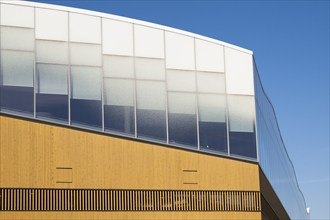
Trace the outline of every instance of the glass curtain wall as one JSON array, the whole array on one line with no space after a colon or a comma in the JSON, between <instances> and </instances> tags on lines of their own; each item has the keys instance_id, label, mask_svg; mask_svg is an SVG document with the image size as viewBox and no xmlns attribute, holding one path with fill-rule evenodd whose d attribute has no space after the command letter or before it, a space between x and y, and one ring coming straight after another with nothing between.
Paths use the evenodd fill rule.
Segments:
<instances>
[{"instance_id":1,"label":"glass curtain wall","mask_svg":"<svg viewBox=\"0 0 330 220\"><path fill-rule=\"evenodd\" d=\"M18 114L59 123L154 141L224 155L230 155L256 160L254 122L254 96L226 95L226 75L224 65L224 46L189 36L142 25L90 15L52 9L7 4L1 3L1 47L0 104L2 112ZM244 106L243 113L240 106Z\"/></svg>"},{"instance_id":2,"label":"glass curtain wall","mask_svg":"<svg viewBox=\"0 0 330 220\"><path fill-rule=\"evenodd\" d=\"M69 89L68 85L69 69L69 55L68 32L68 12L64 12L53 10L48 10L37 8L35 10L35 22L36 52L36 117L48 120L55 120L58 122L67 124L69 119Z\"/></svg>"},{"instance_id":3,"label":"glass curtain wall","mask_svg":"<svg viewBox=\"0 0 330 220\"><path fill-rule=\"evenodd\" d=\"M0 24L0 111L4 113L36 118L101 131L156 141L178 146L246 159L257 160L256 133L258 133L258 158L260 165L292 219L308 219L304 199L297 182L294 169L283 143L273 108L262 87L256 66L254 65L254 81L255 93L251 92L252 84L247 85L250 75L248 70L251 54L191 36L133 23L66 11L13 4L1 3Z\"/></svg>"},{"instance_id":4,"label":"glass curtain wall","mask_svg":"<svg viewBox=\"0 0 330 220\"><path fill-rule=\"evenodd\" d=\"M225 77L223 73L207 72L197 72L198 101L199 121L199 131L200 149L202 150L215 152L220 153L227 153L227 139L226 106L225 83Z\"/></svg>"},{"instance_id":5,"label":"glass curtain wall","mask_svg":"<svg viewBox=\"0 0 330 220\"><path fill-rule=\"evenodd\" d=\"M277 122L275 112L272 105L264 91L261 83L256 65L254 64L255 87L256 95L256 111L258 134L258 143L259 161L261 168L270 182L289 215L291 219L310 219L306 211L306 204L302 193L299 187L293 165L285 148Z\"/></svg>"},{"instance_id":6,"label":"glass curtain wall","mask_svg":"<svg viewBox=\"0 0 330 220\"><path fill-rule=\"evenodd\" d=\"M5 112L33 116L34 112L34 70L35 50L34 21L33 17L27 17L31 20L26 24L22 23L22 27L18 26L17 22L12 21L9 19L2 19L1 26L1 69L0 90L1 110ZM1 8L2 14L5 10L8 17L10 12L15 12L15 8L4 4ZM20 9L29 13L31 12L29 7L21 7Z\"/></svg>"},{"instance_id":7,"label":"glass curtain wall","mask_svg":"<svg viewBox=\"0 0 330 220\"><path fill-rule=\"evenodd\" d=\"M230 155L243 156L250 158L257 158L256 147L255 122L255 107L254 96L232 95L227 96L228 101L229 117L229 133Z\"/></svg>"},{"instance_id":8,"label":"glass curtain wall","mask_svg":"<svg viewBox=\"0 0 330 220\"><path fill-rule=\"evenodd\" d=\"M135 88L133 79L123 79L109 78L105 78L104 81L104 115L105 131L111 131L121 133L129 135L135 135L135 121L134 104L134 100Z\"/></svg>"},{"instance_id":9,"label":"glass curtain wall","mask_svg":"<svg viewBox=\"0 0 330 220\"><path fill-rule=\"evenodd\" d=\"M169 115L168 113L169 121L169 142L173 144L180 144L191 147L197 147L197 126L196 97L196 93L195 72L191 71L173 70L167 70L167 79L168 97Z\"/></svg>"}]
</instances>

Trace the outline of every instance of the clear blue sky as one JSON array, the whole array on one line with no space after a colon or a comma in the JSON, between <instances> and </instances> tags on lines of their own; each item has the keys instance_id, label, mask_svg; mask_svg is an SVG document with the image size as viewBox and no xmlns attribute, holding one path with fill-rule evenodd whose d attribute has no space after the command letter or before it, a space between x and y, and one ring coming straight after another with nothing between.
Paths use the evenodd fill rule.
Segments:
<instances>
[{"instance_id":1,"label":"clear blue sky","mask_svg":"<svg viewBox=\"0 0 330 220\"><path fill-rule=\"evenodd\" d=\"M35 0L41 2L70 6L104 12L156 23L189 31L230 43L252 50L254 53L263 84L275 108L284 141L290 156L295 166L297 176L308 206L311 207L311 219L330 219L329 210L329 105L329 1L208 1L141 1L73 0L69 1L51 0Z\"/></svg>"}]
</instances>

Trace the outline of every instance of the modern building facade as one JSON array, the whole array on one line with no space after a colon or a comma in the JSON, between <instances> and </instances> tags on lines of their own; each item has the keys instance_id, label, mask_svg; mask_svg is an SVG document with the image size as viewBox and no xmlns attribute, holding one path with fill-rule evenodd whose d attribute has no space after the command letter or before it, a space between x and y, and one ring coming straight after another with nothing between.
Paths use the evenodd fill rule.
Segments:
<instances>
[{"instance_id":1,"label":"modern building facade","mask_svg":"<svg viewBox=\"0 0 330 220\"><path fill-rule=\"evenodd\" d=\"M20 1L1 1L1 23L0 127L0 219L48 218L83 219L141 219L145 218L176 219L309 219L304 199L297 182L294 169L283 143L273 108L262 87L256 65L251 51L223 42L187 32L155 24L117 16L67 7Z\"/></svg>"}]
</instances>

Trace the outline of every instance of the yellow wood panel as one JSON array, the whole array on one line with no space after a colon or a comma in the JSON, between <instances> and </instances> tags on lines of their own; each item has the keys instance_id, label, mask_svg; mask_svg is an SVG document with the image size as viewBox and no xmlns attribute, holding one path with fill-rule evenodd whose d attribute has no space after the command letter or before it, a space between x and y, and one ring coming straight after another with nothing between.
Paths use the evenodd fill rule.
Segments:
<instances>
[{"instance_id":1,"label":"yellow wood panel","mask_svg":"<svg viewBox=\"0 0 330 220\"><path fill-rule=\"evenodd\" d=\"M235 220L261 220L261 212L82 212L29 212L0 212L0 219L12 219L10 220L19 219L79 219L190 219L197 219L199 220L204 219Z\"/></svg>"},{"instance_id":2,"label":"yellow wood panel","mask_svg":"<svg viewBox=\"0 0 330 220\"><path fill-rule=\"evenodd\" d=\"M254 190L259 191L259 172L257 164L250 163L161 146L118 138L61 127L2 116L0 116L1 129L0 152L1 171L0 182L0 187L71 188L142 189L183 189L206 190ZM58 167L72 168L72 183L58 183L56 171ZM186 173L182 170L196 170L196 173ZM188 181L198 184L182 184Z\"/></svg>"}]
</instances>

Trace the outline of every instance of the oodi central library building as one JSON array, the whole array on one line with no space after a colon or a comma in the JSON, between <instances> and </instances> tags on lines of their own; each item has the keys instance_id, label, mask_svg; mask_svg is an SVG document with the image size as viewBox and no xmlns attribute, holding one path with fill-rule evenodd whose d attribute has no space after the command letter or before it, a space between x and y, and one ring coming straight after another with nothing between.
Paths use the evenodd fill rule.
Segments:
<instances>
[{"instance_id":1,"label":"oodi central library building","mask_svg":"<svg viewBox=\"0 0 330 220\"><path fill-rule=\"evenodd\" d=\"M273 107L262 86L252 51L217 40L173 28L137 20L98 12L41 3L2 0L0 6L0 57L1 62L0 83L0 219L207 219L270 220L309 219L304 198L297 181L294 168L283 142Z\"/></svg>"}]
</instances>

